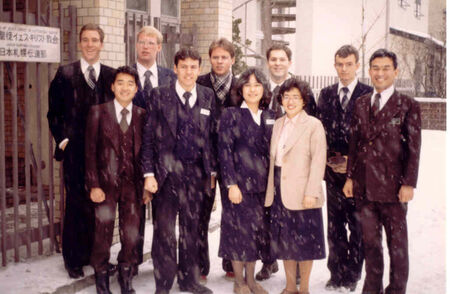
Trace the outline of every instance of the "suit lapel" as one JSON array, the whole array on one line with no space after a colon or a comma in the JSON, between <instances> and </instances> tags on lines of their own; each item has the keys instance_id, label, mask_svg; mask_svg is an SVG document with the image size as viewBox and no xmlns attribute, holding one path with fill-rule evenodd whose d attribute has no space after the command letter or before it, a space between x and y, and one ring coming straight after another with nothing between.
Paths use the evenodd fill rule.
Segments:
<instances>
[{"instance_id":1,"label":"suit lapel","mask_svg":"<svg viewBox=\"0 0 450 294\"><path fill-rule=\"evenodd\" d=\"M132 119L130 124L132 127L133 136L134 148L134 154L136 159L138 155L140 150L141 142L142 138L141 137L141 132L138 130L143 127L142 126L141 116L139 115L138 108L133 105L132 108Z\"/></svg>"},{"instance_id":2,"label":"suit lapel","mask_svg":"<svg viewBox=\"0 0 450 294\"><path fill-rule=\"evenodd\" d=\"M203 109L207 110L211 109L210 108L203 91L196 84L197 96L197 101L199 108L197 109L199 110L194 112L194 119L196 123L196 124L201 131L203 131L206 129L206 125L208 118L208 116L212 114L210 112L209 115L206 115L201 113Z\"/></svg>"},{"instance_id":3,"label":"suit lapel","mask_svg":"<svg viewBox=\"0 0 450 294\"><path fill-rule=\"evenodd\" d=\"M401 105L401 101L399 98L398 94L395 90L392 95L388 100L384 106L379 112L375 119L374 123L372 136L374 137L377 136L387 123L400 111Z\"/></svg>"},{"instance_id":4,"label":"suit lapel","mask_svg":"<svg viewBox=\"0 0 450 294\"><path fill-rule=\"evenodd\" d=\"M103 124L105 125L105 135L111 142L116 153L119 154L119 137L117 131L118 131L118 127L117 118L113 101L109 101L111 102L105 103L106 107L105 112L107 117L106 117L105 121L110 123Z\"/></svg>"},{"instance_id":5,"label":"suit lapel","mask_svg":"<svg viewBox=\"0 0 450 294\"><path fill-rule=\"evenodd\" d=\"M275 158L276 154L276 150L278 146L278 144L283 126L286 118L286 115L284 116L276 122L273 128L273 132L272 135L274 139L273 140L270 147L270 153L271 157Z\"/></svg>"},{"instance_id":6,"label":"suit lapel","mask_svg":"<svg viewBox=\"0 0 450 294\"><path fill-rule=\"evenodd\" d=\"M139 72L138 75L138 81L137 79L138 90L140 91L142 90L142 86L140 81ZM137 67L137 63L133 64L132 66L136 71L137 72L138 72Z\"/></svg>"},{"instance_id":7,"label":"suit lapel","mask_svg":"<svg viewBox=\"0 0 450 294\"><path fill-rule=\"evenodd\" d=\"M174 137L175 138L176 138L177 132L177 105L178 101L175 99L179 99L175 89L175 83L174 83L170 85L169 90L165 95L160 97L161 101L160 101L163 114L165 118Z\"/></svg>"},{"instance_id":8,"label":"suit lapel","mask_svg":"<svg viewBox=\"0 0 450 294\"><path fill-rule=\"evenodd\" d=\"M302 125L307 119L307 115L305 111L303 109L298 118L292 131L289 135L287 140L286 141L284 154L288 153L298 140L305 131L305 129Z\"/></svg>"}]
</instances>

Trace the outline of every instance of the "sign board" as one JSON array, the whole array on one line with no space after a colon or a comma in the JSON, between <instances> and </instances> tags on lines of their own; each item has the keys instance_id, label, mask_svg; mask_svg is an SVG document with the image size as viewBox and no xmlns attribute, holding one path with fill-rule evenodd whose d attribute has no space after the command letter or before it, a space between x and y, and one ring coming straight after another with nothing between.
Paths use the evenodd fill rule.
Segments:
<instances>
[{"instance_id":1,"label":"sign board","mask_svg":"<svg viewBox=\"0 0 450 294\"><path fill-rule=\"evenodd\" d=\"M40 62L53 63L60 63L60 29L51 27L25 25L21 24L9 23L0 22L0 61Z\"/></svg>"}]
</instances>

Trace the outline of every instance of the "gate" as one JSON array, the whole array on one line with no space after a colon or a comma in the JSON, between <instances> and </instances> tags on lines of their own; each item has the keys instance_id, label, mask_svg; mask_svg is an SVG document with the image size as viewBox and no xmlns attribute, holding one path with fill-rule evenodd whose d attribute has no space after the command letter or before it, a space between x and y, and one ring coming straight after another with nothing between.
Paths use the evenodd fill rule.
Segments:
<instances>
[{"instance_id":1,"label":"gate","mask_svg":"<svg viewBox=\"0 0 450 294\"><path fill-rule=\"evenodd\" d=\"M1 223L0 228L1 262L4 267L11 260L17 261L36 255L50 254L60 251L58 238L61 234L64 208L64 187L62 181L62 166L53 164L53 140L47 126L46 113L48 108L47 99L48 86L54 75L57 64L34 62L8 62L0 60L0 201ZM52 9L53 0L14 0L12 1L0 1L0 22L60 28L60 37L61 59L63 59L64 44L67 44L68 59L73 61L76 57L77 30L76 25L76 7L68 6L68 17L64 17L64 10L60 4L57 10Z\"/></svg>"}]
</instances>

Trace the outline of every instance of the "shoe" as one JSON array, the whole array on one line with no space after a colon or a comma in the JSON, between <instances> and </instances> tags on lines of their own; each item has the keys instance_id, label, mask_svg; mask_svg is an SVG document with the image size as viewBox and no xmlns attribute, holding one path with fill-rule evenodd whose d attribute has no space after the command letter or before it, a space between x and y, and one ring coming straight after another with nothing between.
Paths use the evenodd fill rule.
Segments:
<instances>
[{"instance_id":1,"label":"shoe","mask_svg":"<svg viewBox=\"0 0 450 294\"><path fill-rule=\"evenodd\" d=\"M278 268L278 264L276 260L274 263L270 264L263 264L263 266L261 270L256 274L256 280L261 281L269 279L272 273L276 273L279 269Z\"/></svg>"},{"instance_id":2,"label":"shoe","mask_svg":"<svg viewBox=\"0 0 450 294\"><path fill-rule=\"evenodd\" d=\"M282 289L284 290L279 294L297 294L300 292L294 291L290 291L286 289Z\"/></svg>"},{"instance_id":3,"label":"shoe","mask_svg":"<svg viewBox=\"0 0 450 294\"><path fill-rule=\"evenodd\" d=\"M254 283L256 284L252 287L249 287L251 291L251 293L256 294L268 294L268 290L267 292L259 283Z\"/></svg>"},{"instance_id":4,"label":"shoe","mask_svg":"<svg viewBox=\"0 0 450 294\"><path fill-rule=\"evenodd\" d=\"M226 280L230 281L234 281L235 277L234 272L230 271L228 272L226 272L225 277Z\"/></svg>"},{"instance_id":5,"label":"shoe","mask_svg":"<svg viewBox=\"0 0 450 294\"><path fill-rule=\"evenodd\" d=\"M212 294L213 292L208 288L202 285L197 283L197 284L188 285L184 286L180 285L180 291L185 292L190 292L194 294Z\"/></svg>"},{"instance_id":6,"label":"shoe","mask_svg":"<svg viewBox=\"0 0 450 294\"><path fill-rule=\"evenodd\" d=\"M121 290L121 294L134 294L136 293L132 286L133 273L132 270L133 266L124 266L120 265L119 267L119 271L118 280Z\"/></svg>"},{"instance_id":7,"label":"shoe","mask_svg":"<svg viewBox=\"0 0 450 294\"><path fill-rule=\"evenodd\" d=\"M351 292L355 291L355 290L357 286L357 282L344 282L342 286L347 289Z\"/></svg>"},{"instance_id":8,"label":"shoe","mask_svg":"<svg viewBox=\"0 0 450 294\"><path fill-rule=\"evenodd\" d=\"M250 289L247 284L245 284L239 285L239 284L235 282L234 284L233 291L234 293L239 294L250 294L252 293Z\"/></svg>"},{"instance_id":9,"label":"shoe","mask_svg":"<svg viewBox=\"0 0 450 294\"><path fill-rule=\"evenodd\" d=\"M325 287L325 289L329 291L333 291L339 289L341 285L339 284L341 283L334 281L336 280L329 279L326 284Z\"/></svg>"},{"instance_id":10,"label":"shoe","mask_svg":"<svg viewBox=\"0 0 450 294\"><path fill-rule=\"evenodd\" d=\"M118 267L117 269L117 265L113 265L115 264L108 263L108 273L110 276L114 275L117 271Z\"/></svg>"},{"instance_id":11,"label":"shoe","mask_svg":"<svg viewBox=\"0 0 450 294\"><path fill-rule=\"evenodd\" d=\"M199 279L199 283L202 285L205 285L207 282L207 276L205 275L200 275Z\"/></svg>"},{"instance_id":12,"label":"shoe","mask_svg":"<svg viewBox=\"0 0 450 294\"><path fill-rule=\"evenodd\" d=\"M106 271L100 272L95 272L95 276L96 288L97 294L112 294L109 287L109 276L108 271L104 270Z\"/></svg>"},{"instance_id":13,"label":"shoe","mask_svg":"<svg viewBox=\"0 0 450 294\"><path fill-rule=\"evenodd\" d=\"M156 289L155 294L169 294L170 291L165 289Z\"/></svg>"},{"instance_id":14,"label":"shoe","mask_svg":"<svg viewBox=\"0 0 450 294\"><path fill-rule=\"evenodd\" d=\"M83 277L84 277L84 273L82 267L66 267L66 269L70 278L77 279Z\"/></svg>"}]
</instances>

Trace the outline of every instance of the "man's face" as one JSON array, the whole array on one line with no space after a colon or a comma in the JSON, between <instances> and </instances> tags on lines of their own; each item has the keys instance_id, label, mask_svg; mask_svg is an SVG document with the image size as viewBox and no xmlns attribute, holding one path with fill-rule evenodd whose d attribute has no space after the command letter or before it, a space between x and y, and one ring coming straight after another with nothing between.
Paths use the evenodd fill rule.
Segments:
<instances>
[{"instance_id":1,"label":"man's face","mask_svg":"<svg viewBox=\"0 0 450 294\"><path fill-rule=\"evenodd\" d=\"M394 81L398 74L398 69L394 69L394 65L392 59L388 57L379 57L372 60L369 70L369 74L372 82L377 92L381 92L393 85Z\"/></svg>"},{"instance_id":2,"label":"man's face","mask_svg":"<svg viewBox=\"0 0 450 294\"><path fill-rule=\"evenodd\" d=\"M211 53L210 60L212 68L212 70L216 75L221 76L228 74L230 71L231 66L233 65L235 61L234 57L232 58L229 52L224 49L220 47L216 47Z\"/></svg>"},{"instance_id":3,"label":"man's face","mask_svg":"<svg viewBox=\"0 0 450 294\"><path fill-rule=\"evenodd\" d=\"M87 30L83 31L79 45L80 51L81 49L82 56L89 64L93 64L98 61L100 57L100 53L103 47L103 44L100 39L100 35L98 31L94 30Z\"/></svg>"},{"instance_id":4,"label":"man's face","mask_svg":"<svg viewBox=\"0 0 450 294\"><path fill-rule=\"evenodd\" d=\"M144 65L152 66L156 60L157 53L161 51L162 45L157 43L157 39L156 37L143 34L140 34L138 39L136 43L137 58L138 62Z\"/></svg>"},{"instance_id":5,"label":"man's face","mask_svg":"<svg viewBox=\"0 0 450 294\"><path fill-rule=\"evenodd\" d=\"M189 91L194 87L198 76L200 72L200 67L199 60L195 60L190 58L187 58L183 60L179 60L177 65L174 65L174 71L177 75L177 79L184 90Z\"/></svg>"},{"instance_id":6,"label":"man's face","mask_svg":"<svg viewBox=\"0 0 450 294\"><path fill-rule=\"evenodd\" d=\"M135 95L138 89L134 76L124 73L119 73L111 87L112 90L115 95L115 97L119 102L119 103L123 105L127 105L131 102Z\"/></svg>"},{"instance_id":7,"label":"man's face","mask_svg":"<svg viewBox=\"0 0 450 294\"><path fill-rule=\"evenodd\" d=\"M359 67L359 62L356 62L356 58L354 54L352 54L346 57L340 57L336 54L335 61L335 68L339 78L341 82L344 86L348 86L355 78L356 77L356 73Z\"/></svg>"},{"instance_id":8,"label":"man's face","mask_svg":"<svg viewBox=\"0 0 450 294\"><path fill-rule=\"evenodd\" d=\"M268 62L268 66L270 73L271 79L276 82L283 82L286 78L287 80L289 67L290 67L292 62L289 60L287 55L285 51L283 50L272 50L269 57Z\"/></svg>"}]
</instances>

